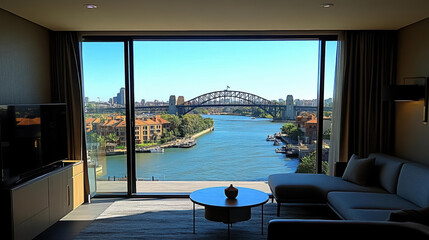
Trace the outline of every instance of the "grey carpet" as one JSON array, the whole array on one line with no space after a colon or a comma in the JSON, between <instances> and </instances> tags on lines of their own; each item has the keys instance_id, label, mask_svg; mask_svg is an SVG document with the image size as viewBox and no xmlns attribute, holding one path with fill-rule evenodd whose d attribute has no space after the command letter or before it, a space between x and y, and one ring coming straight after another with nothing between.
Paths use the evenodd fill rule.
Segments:
<instances>
[{"instance_id":1,"label":"grey carpet","mask_svg":"<svg viewBox=\"0 0 429 240\"><path fill-rule=\"evenodd\" d=\"M209 221L204 218L204 207L196 205L196 233L193 235L193 219L192 202L188 199L126 199L115 202L108 208L94 221L75 238L76 239L175 239L228 239L228 229L226 224L222 223ZM231 239L267 239L267 228L269 220L277 218L276 213L276 204L269 202L264 207L264 235L261 235L261 207L252 208L252 216L250 220L233 224L231 230ZM336 219L335 214L326 206L288 206L282 207L281 218L326 219Z\"/></svg>"}]
</instances>

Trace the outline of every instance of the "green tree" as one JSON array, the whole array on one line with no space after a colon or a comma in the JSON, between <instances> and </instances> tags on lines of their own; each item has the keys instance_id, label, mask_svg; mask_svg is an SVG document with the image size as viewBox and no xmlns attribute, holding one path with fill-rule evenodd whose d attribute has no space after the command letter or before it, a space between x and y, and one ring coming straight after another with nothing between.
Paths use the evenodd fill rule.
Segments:
<instances>
[{"instance_id":1,"label":"green tree","mask_svg":"<svg viewBox=\"0 0 429 240\"><path fill-rule=\"evenodd\" d=\"M179 127L181 124L181 120L177 115L169 114L163 114L161 117L169 122L170 122L170 131L174 133L172 134L177 137L181 136L180 135Z\"/></svg>"},{"instance_id":2,"label":"green tree","mask_svg":"<svg viewBox=\"0 0 429 240\"><path fill-rule=\"evenodd\" d=\"M208 128L213 127L214 123L213 119L209 118L204 118L198 114L187 114L183 116L179 117L175 115L169 114L165 114L160 117L170 122L170 132L163 131L163 138L169 139L173 139L173 137L186 137L192 135L196 133L204 130ZM162 140L165 141L167 140Z\"/></svg>"},{"instance_id":3,"label":"green tree","mask_svg":"<svg viewBox=\"0 0 429 240\"><path fill-rule=\"evenodd\" d=\"M237 115L242 115L243 114L243 110L239 108L238 108L234 110L233 109L233 113Z\"/></svg>"},{"instance_id":4,"label":"green tree","mask_svg":"<svg viewBox=\"0 0 429 240\"><path fill-rule=\"evenodd\" d=\"M300 163L296 171L296 173L316 173L317 171L316 151L313 151L302 158ZM328 174L329 166L328 162L324 161L322 161L322 173L327 174Z\"/></svg>"},{"instance_id":5,"label":"green tree","mask_svg":"<svg viewBox=\"0 0 429 240\"><path fill-rule=\"evenodd\" d=\"M287 123L283 125L281 129L282 133L286 134L291 138L295 140L298 140L298 137L303 136L304 134L301 129L298 128L295 124L291 123Z\"/></svg>"},{"instance_id":6,"label":"green tree","mask_svg":"<svg viewBox=\"0 0 429 240\"><path fill-rule=\"evenodd\" d=\"M207 129L210 128L214 126L214 120L211 118L206 118L202 121L204 121L205 127L203 128Z\"/></svg>"},{"instance_id":7,"label":"green tree","mask_svg":"<svg viewBox=\"0 0 429 240\"><path fill-rule=\"evenodd\" d=\"M282 126L281 131L284 134L290 134L293 129L296 128L296 125L292 123L286 123Z\"/></svg>"},{"instance_id":8,"label":"green tree","mask_svg":"<svg viewBox=\"0 0 429 240\"><path fill-rule=\"evenodd\" d=\"M330 140L331 134L331 129L327 129L323 134L323 139Z\"/></svg>"},{"instance_id":9,"label":"green tree","mask_svg":"<svg viewBox=\"0 0 429 240\"><path fill-rule=\"evenodd\" d=\"M300 129L296 127L293 130L292 128L291 134L290 132L289 137L295 140L298 140L298 138L304 135L303 131Z\"/></svg>"},{"instance_id":10,"label":"green tree","mask_svg":"<svg viewBox=\"0 0 429 240\"><path fill-rule=\"evenodd\" d=\"M111 133L105 137L105 141L108 142L113 143L117 143L119 141L119 137L114 133Z\"/></svg>"}]
</instances>

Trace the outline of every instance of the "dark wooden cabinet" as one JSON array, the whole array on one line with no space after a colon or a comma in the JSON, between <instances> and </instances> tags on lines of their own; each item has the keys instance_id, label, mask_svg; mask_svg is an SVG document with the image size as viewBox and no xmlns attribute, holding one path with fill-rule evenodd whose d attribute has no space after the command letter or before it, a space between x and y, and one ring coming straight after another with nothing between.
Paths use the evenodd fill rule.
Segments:
<instances>
[{"instance_id":1,"label":"dark wooden cabinet","mask_svg":"<svg viewBox=\"0 0 429 240\"><path fill-rule=\"evenodd\" d=\"M9 192L10 196L11 233L12 239L32 239L55 223L83 202L83 174L82 161L75 163L68 163L63 167L41 176L11 188Z\"/></svg>"}]
</instances>

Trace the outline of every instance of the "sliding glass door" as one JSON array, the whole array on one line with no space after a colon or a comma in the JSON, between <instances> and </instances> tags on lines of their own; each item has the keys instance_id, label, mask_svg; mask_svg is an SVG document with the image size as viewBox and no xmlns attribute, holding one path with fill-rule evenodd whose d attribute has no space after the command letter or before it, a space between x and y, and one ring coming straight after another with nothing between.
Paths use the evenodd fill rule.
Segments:
<instances>
[{"instance_id":1,"label":"sliding glass door","mask_svg":"<svg viewBox=\"0 0 429 240\"><path fill-rule=\"evenodd\" d=\"M126 78L124 42L84 42L82 47L83 57L84 95L85 119L88 163L91 193L126 193L128 188L127 185L127 163L126 110L126 95L125 86Z\"/></svg>"}]
</instances>

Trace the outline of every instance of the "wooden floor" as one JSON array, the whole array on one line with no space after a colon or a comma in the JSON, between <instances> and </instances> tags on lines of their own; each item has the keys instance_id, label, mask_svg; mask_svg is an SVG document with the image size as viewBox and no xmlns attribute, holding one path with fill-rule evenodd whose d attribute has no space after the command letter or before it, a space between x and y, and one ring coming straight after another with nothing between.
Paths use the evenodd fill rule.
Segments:
<instances>
[{"instance_id":1,"label":"wooden floor","mask_svg":"<svg viewBox=\"0 0 429 240\"><path fill-rule=\"evenodd\" d=\"M143 195L175 193L182 198L147 198L134 199L126 198L93 198L89 204L84 204L77 208L37 237L36 239L60 239L64 240L75 239L120 239L130 235L123 235L124 228L128 234L136 233L137 239L151 239L155 236L161 235L167 237L164 239L225 239L226 228L223 223L215 223L204 219L204 210L203 206L197 206L197 215L198 231L197 235L192 235L192 204L190 200L182 197L198 189L209 187L235 185L233 186L252 188L271 194L268 184L263 181L137 181L137 192ZM260 208L252 209L253 220L234 225L233 239L241 239L237 236L247 236L246 239L266 239L266 235L261 235L259 230L247 231L252 228L260 229L260 216L263 216L264 228L266 233L269 220L277 218L276 213L276 203L270 201L264 206L264 215L259 214ZM320 206L281 206L281 218L313 219L337 219L336 215L326 205ZM98 192L126 192L126 181L98 181L97 186ZM166 231L161 222L176 226ZM151 225L144 225L147 229L135 224L137 222L144 222Z\"/></svg>"},{"instance_id":2,"label":"wooden floor","mask_svg":"<svg viewBox=\"0 0 429 240\"><path fill-rule=\"evenodd\" d=\"M137 192L140 193L182 193L187 194L191 193L196 190L209 187L228 186L232 184L239 187L243 187L256 189L267 193L271 193L267 182L263 181L137 181ZM127 192L127 181L97 181L97 193L122 192Z\"/></svg>"},{"instance_id":3,"label":"wooden floor","mask_svg":"<svg viewBox=\"0 0 429 240\"><path fill-rule=\"evenodd\" d=\"M204 218L204 207L197 205L196 234L192 234L192 202L188 199L166 198L162 199L146 198L137 199L111 198L105 199L92 199L92 203L82 205L70 213L36 238L45 240L58 239L66 240L77 239L98 239L102 240L117 239L227 239L227 228L226 224L209 221ZM237 223L232 228L231 239L266 239L266 233L269 220L277 218L276 213L276 203L269 201L264 207L264 212L262 216L260 207L252 208L252 218L248 221ZM281 218L312 219L339 219L327 205L281 206ZM261 234L261 215L264 219L263 221L264 235Z\"/></svg>"}]
</instances>

